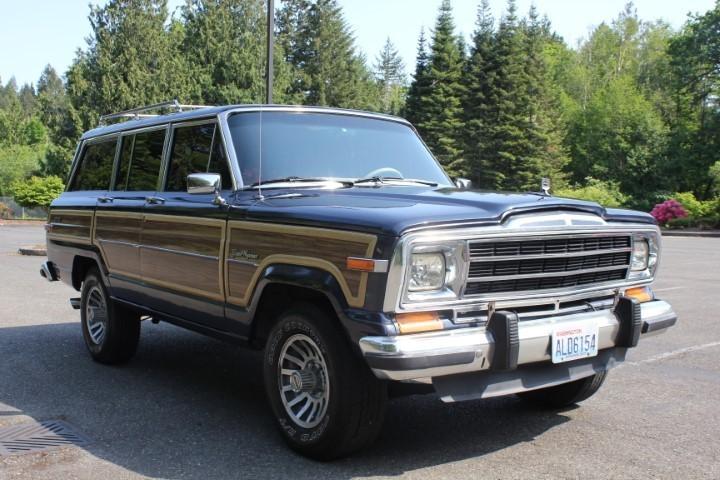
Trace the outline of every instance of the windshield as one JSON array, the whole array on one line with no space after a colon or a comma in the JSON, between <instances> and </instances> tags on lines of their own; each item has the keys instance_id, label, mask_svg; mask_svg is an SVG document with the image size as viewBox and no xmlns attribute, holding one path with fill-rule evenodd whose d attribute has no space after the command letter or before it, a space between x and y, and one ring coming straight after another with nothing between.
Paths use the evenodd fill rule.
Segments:
<instances>
[{"instance_id":1,"label":"windshield","mask_svg":"<svg viewBox=\"0 0 720 480\"><path fill-rule=\"evenodd\" d=\"M301 178L330 178L354 180L370 177L418 179L443 185L450 185L449 179L413 130L406 125L397 122L349 115L300 112L275 112L238 113L229 117L228 122L243 181L246 186L270 180L294 177ZM262 173L259 167L262 153Z\"/></svg>"}]
</instances>

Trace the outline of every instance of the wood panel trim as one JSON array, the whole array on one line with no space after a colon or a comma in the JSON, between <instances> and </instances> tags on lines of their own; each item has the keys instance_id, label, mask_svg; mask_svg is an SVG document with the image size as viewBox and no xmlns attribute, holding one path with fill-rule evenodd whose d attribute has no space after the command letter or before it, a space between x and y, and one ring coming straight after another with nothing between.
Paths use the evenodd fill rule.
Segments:
<instances>
[{"instance_id":1,"label":"wood panel trim","mask_svg":"<svg viewBox=\"0 0 720 480\"><path fill-rule=\"evenodd\" d=\"M233 231L251 230L272 233L280 233L317 238L323 238L348 241L367 244L365 257L372 258L377 240L375 235L353 232L326 229L322 228L273 224L259 222L229 221L224 253L226 296L227 302L241 306L248 306L260 276L265 269L272 264L284 263L294 265L318 268L331 274L338 282L349 305L355 307L360 307L364 306L367 284L368 274L363 271L360 277L357 295L353 295L345 276L337 266L329 261L314 257L280 254L271 254L258 263L249 283L243 296L231 296L229 285L229 254Z\"/></svg>"},{"instance_id":2,"label":"wood panel trim","mask_svg":"<svg viewBox=\"0 0 720 480\"><path fill-rule=\"evenodd\" d=\"M51 209L48 216L48 226L56 225L52 220L53 216L61 216L90 217L89 225L67 223L63 226L71 228L88 229L88 234L75 235L66 233L53 233L52 230L47 233L46 238L50 240L72 242L85 245L92 244L92 239L94 219L94 211L72 209Z\"/></svg>"}]
</instances>

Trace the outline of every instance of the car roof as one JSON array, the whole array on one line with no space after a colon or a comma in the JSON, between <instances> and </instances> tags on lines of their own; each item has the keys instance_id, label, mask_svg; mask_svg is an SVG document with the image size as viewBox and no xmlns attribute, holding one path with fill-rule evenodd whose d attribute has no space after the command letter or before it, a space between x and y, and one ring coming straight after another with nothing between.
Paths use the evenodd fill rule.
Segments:
<instances>
[{"instance_id":1,"label":"car roof","mask_svg":"<svg viewBox=\"0 0 720 480\"><path fill-rule=\"evenodd\" d=\"M223 112L232 110L243 111L274 111L320 113L325 113L366 117L402 123L410 125L408 121L402 118L390 115L365 111L339 108L289 105L238 104L238 105L215 106L195 109L183 112L178 112L129 120L105 126L100 126L86 132L82 135L81 140L138 129L171 123L181 122L214 117Z\"/></svg>"}]
</instances>

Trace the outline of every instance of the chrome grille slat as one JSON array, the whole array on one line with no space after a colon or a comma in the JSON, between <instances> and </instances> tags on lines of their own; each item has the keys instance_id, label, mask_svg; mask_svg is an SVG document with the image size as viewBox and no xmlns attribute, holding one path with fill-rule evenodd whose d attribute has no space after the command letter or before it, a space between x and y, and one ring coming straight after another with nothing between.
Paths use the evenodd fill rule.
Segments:
<instances>
[{"instance_id":1,"label":"chrome grille slat","mask_svg":"<svg viewBox=\"0 0 720 480\"><path fill-rule=\"evenodd\" d=\"M529 237L521 240L480 239L469 241L470 262L464 296L474 296L492 294L511 294L517 292L528 292L586 287L625 279L629 268L631 249L631 235L614 233L594 235L561 234Z\"/></svg>"}]
</instances>

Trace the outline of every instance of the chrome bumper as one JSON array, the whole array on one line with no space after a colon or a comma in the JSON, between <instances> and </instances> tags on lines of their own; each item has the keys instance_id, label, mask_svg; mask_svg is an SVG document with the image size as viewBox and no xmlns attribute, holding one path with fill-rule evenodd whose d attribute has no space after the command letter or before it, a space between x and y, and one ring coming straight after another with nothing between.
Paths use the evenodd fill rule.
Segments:
<instances>
[{"instance_id":1,"label":"chrome bumper","mask_svg":"<svg viewBox=\"0 0 720 480\"><path fill-rule=\"evenodd\" d=\"M476 327L408 335L382 337L376 336L360 338L359 344L365 358L378 378L393 380L417 380L492 369L496 344L506 339L493 339L493 334L485 327ZM519 349L517 355L517 366L550 360L550 340L555 327L564 323L588 321L596 322L599 328L598 349L603 350L617 346L617 338L622 323L613 309L542 318L518 322ZM641 336L661 332L675 324L678 317L666 301L656 300L640 304Z\"/></svg>"}]
</instances>

